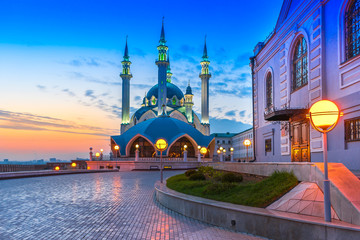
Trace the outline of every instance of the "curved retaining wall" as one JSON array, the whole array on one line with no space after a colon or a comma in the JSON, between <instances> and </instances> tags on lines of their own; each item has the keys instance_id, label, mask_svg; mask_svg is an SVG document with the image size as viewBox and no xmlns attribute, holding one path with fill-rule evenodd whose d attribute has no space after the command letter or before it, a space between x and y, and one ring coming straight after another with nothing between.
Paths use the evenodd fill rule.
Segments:
<instances>
[{"instance_id":1,"label":"curved retaining wall","mask_svg":"<svg viewBox=\"0 0 360 240\"><path fill-rule=\"evenodd\" d=\"M157 182L155 188L156 199L164 206L170 209L192 218L214 225L231 229L237 231L273 239L290 239L294 240L299 239L343 239L358 239L360 235L360 227L358 226L338 221L330 223L325 223L321 218L285 213L259 208L250 207L215 201L192 196L184 194L171 190L164 185Z\"/></svg>"}]
</instances>

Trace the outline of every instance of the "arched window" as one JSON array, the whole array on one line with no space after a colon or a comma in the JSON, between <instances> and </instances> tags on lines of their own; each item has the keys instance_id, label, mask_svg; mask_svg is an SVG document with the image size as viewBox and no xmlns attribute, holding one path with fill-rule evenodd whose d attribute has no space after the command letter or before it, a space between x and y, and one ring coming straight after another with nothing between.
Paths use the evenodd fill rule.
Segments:
<instances>
[{"instance_id":1,"label":"arched window","mask_svg":"<svg viewBox=\"0 0 360 240\"><path fill-rule=\"evenodd\" d=\"M293 76L292 89L293 91L307 84L308 82L308 65L307 48L307 44L303 36L297 42L295 46L295 48L293 60Z\"/></svg>"},{"instance_id":2,"label":"arched window","mask_svg":"<svg viewBox=\"0 0 360 240\"><path fill-rule=\"evenodd\" d=\"M133 157L135 156L136 145L138 144L139 146L139 157L153 157L155 154L155 150L152 144L148 142L145 138L141 137L138 137L132 144L130 150L130 156Z\"/></svg>"},{"instance_id":3,"label":"arched window","mask_svg":"<svg viewBox=\"0 0 360 240\"><path fill-rule=\"evenodd\" d=\"M266 108L269 109L273 106L273 91L272 76L270 72L269 72L266 77Z\"/></svg>"},{"instance_id":4,"label":"arched window","mask_svg":"<svg viewBox=\"0 0 360 240\"><path fill-rule=\"evenodd\" d=\"M192 144L186 137L181 137L183 138L178 139L171 147L169 151L169 157L173 157L178 158L183 157L184 149L184 145L187 145L188 157L195 157L195 149Z\"/></svg>"},{"instance_id":5,"label":"arched window","mask_svg":"<svg viewBox=\"0 0 360 240\"><path fill-rule=\"evenodd\" d=\"M360 17L360 1L358 0L354 0L350 5L345 15L346 33L346 60L347 60L360 54L360 23L359 25Z\"/></svg>"}]
</instances>

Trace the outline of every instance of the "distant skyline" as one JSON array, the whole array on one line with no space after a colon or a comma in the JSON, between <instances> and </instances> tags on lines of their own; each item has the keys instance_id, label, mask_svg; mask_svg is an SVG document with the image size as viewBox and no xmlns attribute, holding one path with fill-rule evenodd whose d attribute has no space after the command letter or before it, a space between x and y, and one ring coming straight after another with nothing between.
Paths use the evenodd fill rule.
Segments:
<instances>
[{"instance_id":1,"label":"distant skyline","mask_svg":"<svg viewBox=\"0 0 360 240\"><path fill-rule=\"evenodd\" d=\"M251 79L249 64L249 58L257 42L265 40L275 25L282 4L282 0L228 1L179 1L154 2L150 1L48 1L4 0L0 4L0 78L2 92L0 96L0 159L19 160L46 159L53 157L66 160L78 157L87 158L90 145L96 150L102 148L109 153L109 136L119 134L121 119L121 80L119 76L126 37L128 35L129 52L133 77L131 81L131 112L139 108L145 93L157 82L157 68L155 64L162 17L165 16L165 34L170 53L173 82L184 92L189 80L194 92L195 111L200 113L200 64L205 35L207 35L208 52L212 77L210 81L210 114L211 132L239 132L249 127L252 122Z\"/></svg>"}]
</instances>

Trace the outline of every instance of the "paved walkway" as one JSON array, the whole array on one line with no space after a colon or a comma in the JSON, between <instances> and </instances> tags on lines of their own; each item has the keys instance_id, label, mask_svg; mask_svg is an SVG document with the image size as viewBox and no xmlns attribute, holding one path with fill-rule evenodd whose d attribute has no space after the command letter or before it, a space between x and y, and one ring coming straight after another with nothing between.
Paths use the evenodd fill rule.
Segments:
<instances>
[{"instance_id":1,"label":"paved walkway","mask_svg":"<svg viewBox=\"0 0 360 240\"><path fill-rule=\"evenodd\" d=\"M115 173L101 173L69 175L34 178L3 180L0 184L0 239L117 239L247 239L260 239L253 236L234 232L206 224L179 214L163 207L154 200L154 183L159 177L159 172L117 172ZM180 172L165 172L165 177L179 173Z\"/></svg>"}]
</instances>

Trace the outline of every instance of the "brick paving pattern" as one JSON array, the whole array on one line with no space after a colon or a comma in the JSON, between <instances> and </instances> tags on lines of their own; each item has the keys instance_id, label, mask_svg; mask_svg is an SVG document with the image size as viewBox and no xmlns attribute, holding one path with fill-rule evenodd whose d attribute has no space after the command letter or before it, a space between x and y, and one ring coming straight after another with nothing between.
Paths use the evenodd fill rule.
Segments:
<instances>
[{"instance_id":1,"label":"brick paving pattern","mask_svg":"<svg viewBox=\"0 0 360 240\"><path fill-rule=\"evenodd\" d=\"M155 201L154 194L154 183L159 177L159 172L118 172L114 173L102 173L69 175L7 180L0 181L0 240L23 239L137 239L246 239L252 240L260 238L240 233L234 232L197 221L167 209ZM179 173L178 171L165 172L165 177Z\"/></svg>"}]
</instances>

